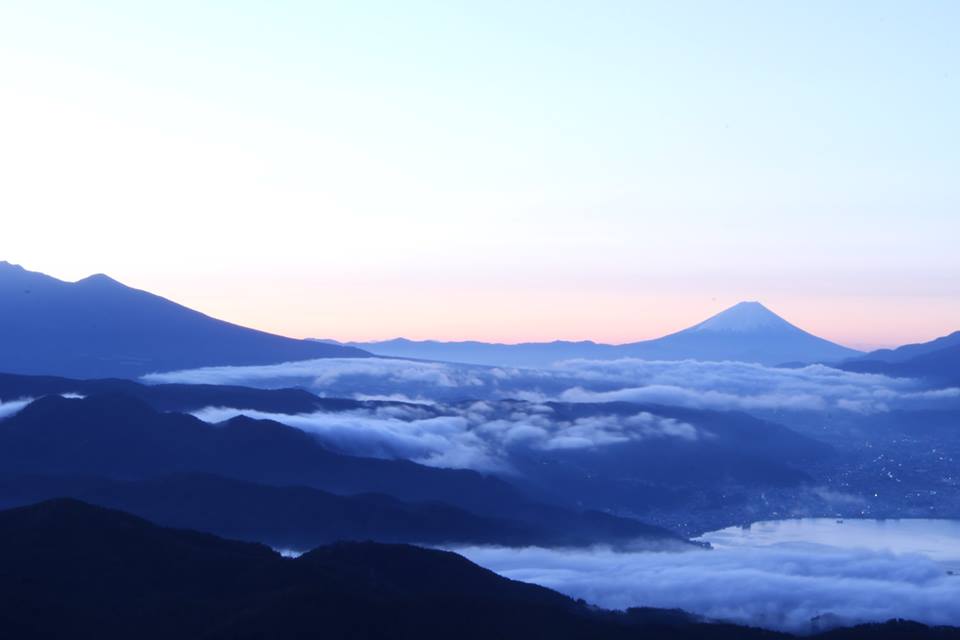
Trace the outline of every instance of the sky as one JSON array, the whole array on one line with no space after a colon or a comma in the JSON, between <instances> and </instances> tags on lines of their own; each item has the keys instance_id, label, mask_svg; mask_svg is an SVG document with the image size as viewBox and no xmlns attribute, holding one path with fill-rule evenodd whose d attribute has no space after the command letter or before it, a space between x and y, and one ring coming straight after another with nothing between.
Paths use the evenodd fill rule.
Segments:
<instances>
[{"instance_id":1,"label":"sky","mask_svg":"<svg viewBox=\"0 0 960 640\"><path fill-rule=\"evenodd\" d=\"M740 300L758 300L805 329L858 348L926 340L960 328L960 39L960 4L951 1L523 2L169 2L4 0L0 10L0 258L68 280L100 272L225 319L288 335L360 340L396 337L507 341L581 339L621 342L650 338L688 326Z\"/></svg>"}]
</instances>

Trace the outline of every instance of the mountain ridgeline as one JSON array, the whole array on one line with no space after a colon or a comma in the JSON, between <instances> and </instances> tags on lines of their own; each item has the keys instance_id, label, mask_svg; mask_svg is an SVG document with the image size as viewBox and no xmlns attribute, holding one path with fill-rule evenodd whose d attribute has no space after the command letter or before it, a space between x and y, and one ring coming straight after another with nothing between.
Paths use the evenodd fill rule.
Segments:
<instances>
[{"instance_id":1,"label":"mountain ridgeline","mask_svg":"<svg viewBox=\"0 0 960 640\"><path fill-rule=\"evenodd\" d=\"M379 493L407 502L438 501L479 515L507 521L500 534L484 533L486 541L536 540L542 543L615 543L646 535L639 522L605 513L630 514L643 521L649 509L683 510L684 506L706 501L718 509L747 491L801 486L811 481L805 470L812 460L828 460L835 454L830 447L777 424L744 413L623 402L589 403L550 402L534 407L521 400L487 401L488 419L494 423L539 409L561 424L615 421L643 413L684 424L695 424L705 436L691 439L674 437L647 438L606 446L566 449L511 448L507 458L513 473L491 477L472 471L426 467L406 460L357 457L340 453L308 433L281 423L288 418L315 412L348 420L362 414L416 411L423 420L457 419L473 405L470 401L448 406L318 397L302 389L258 389L230 386L176 384L147 385L125 380L85 380L0 374L0 402L37 398L0 423L0 469L19 475L93 476L142 484L95 494L82 490L57 494L70 484L11 478L0 489L0 503L23 504L28 500L67 495L125 509L161 522L248 538L240 529L209 528L198 520L182 521L159 515L150 487L141 482L181 474L206 474L272 486L307 487L338 494ZM172 486L194 483L194 499L206 494L213 507L197 503L196 515L218 512L227 504L267 503L266 494L242 485L216 485L196 477L178 479ZM210 406L234 408L242 415L213 426L188 414ZM284 517L274 517L273 541L292 536L292 522L302 522L292 507ZM391 529L382 530L375 539L434 540L450 527L424 537L395 538ZM322 501L317 494L295 494L287 502L293 506L306 495L306 504ZM268 412L275 420L253 420L241 414L252 411ZM234 501L217 500L214 489L236 497ZM669 538L666 532L653 530L653 537ZM125 501L111 501L121 493L131 497ZM62 398L60 394L87 396L83 399ZM485 526L476 531L494 532L494 527ZM142 510L134 498L143 495Z\"/></svg>"},{"instance_id":2,"label":"mountain ridgeline","mask_svg":"<svg viewBox=\"0 0 960 640\"><path fill-rule=\"evenodd\" d=\"M223 365L252 365L330 357L362 357L370 355L355 348L287 338L247 328L213 318L147 292L128 287L104 275L94 275L74 283L66 282L4 262L0 262L0 370L11 373L59 375L83 378L104 377L134 378L151 372Z\"/></svg>"},{"instance_id":3,"label":"mountain ridgeline","mask_svg":"<svg viewBox=\"0 0 960 640\"><path fill-rule=\"evenodd\" d=\"M259 365L313 358L383 356L437 360L495 366L540 367L571 358L601 359L636 358L652 360L731 360L774 365L791 362L837 362L857 357L863 354L811 334L782 319L758 302L742 302L687 329L656 339L618 345L602 344L589 341L509 344L397 340L363 343L342 343L320 340L297 340L255 330L212 318L147 292L130 288L100 273L72 284L4 262L0 266L0 369L12 373L59 375L79 378L110 377L134 378L148 373L213 366Z\"/></svg>"},{"instance_id":4,"label":"mountain ridgeline","mask_svg":"<svg viewBox=\"0 0 960 640\"><path fill-rule=\"evenodd\" d=\"M406 341L348 344L286 338L224 322L100 275L69 283L0 262L0 638L313 638L733 638L791 638L787 634L711 622L677 610L635 609L612 611L496 575L453 553L407 545L504 547L549 553L677 552L676 558L715 554L687 537L739 523L787 517L955 517L956 390L923 388L924 380L897 381L813 367L776 370L747 365L580 363L543 371L514 371L486 366L541 368L568 359L727 360L776 366L819 362L850 371L921 378L932 385L960 385L960 332L928 343L863 354L802 331L757 302L742 302L692 327L658 339L621 345L562 342L511 345ZM823 638L960 638L960 630L898 621L829 631ZM175 373L166 377L145 374L213 366L267 365L320 358L337 359L294 364L297 373L274 378ZM633 367L678 369L656 394ZM717 371L689 388L682 383L699 368ZM625 373L593 380L588 368L626 369ZM372 359L373 354L476 365ZM262 387L186 383L219 378Z\"/></svg>"},{"instance_id":5,"label":"mountain ridgeline","mask_svg":"<svg viewBox=\"0 0 960 640\"><path fill-rule=\"evenodd\" d=\"M172 385L170 389L109 381L73 381L72 388L103 393L79 399L46 394L0 422L0 506L17 506L55 497L72 497L142 515L163 524L191 528L283 547L306 548L334 540L353 539L431 543L453 542L511 545L578 545L646 542L657 545L684 546L689 543L670 531L632 519L537 499L529 492L504 480L473 471L428 467L405 460L353 457L328 449L308 433L270 420L256 420L240 416L214 426L185 413L157 410L149 403L195 409L197 400L216 400L215 387ZM305 399L299 392L251 390L246 402L239 388L224 388L225 396L241 406L300 407ZM0 399L58 386L67 390L72 385L58 379L0 375ZM348 410L370 405L346 400L346 407L305 394L327 410ZM140 388L143 397L117 391Z\"/></svg>"},{"instance_id":6,"label":"mountain ridgeline","mask_svg":"<svg viewBox=\"0 0 960 640\"><path fill-rule=\"evenodd\" d=\"M0 512L0 637L28 640L58 638L95 639L245 639L346 638L431 640L435 638L587 640L787 639L790 635L734 625L711 623L679 611L636 609L620 612L596 608L543 587L510 580L478 566L454 553L402 545L343 543L320 547L295 559L285 558L261 545L227 540L196 532L164 528L122 512L95 507L76 500L60 499ZM899 622L834 631L817 637L861 639L909 638L950 640L960 637L960 631Z\"/></svg>"},{"instance_id":7,"label":"mountain ridgeline","mask_svg":"<svg viewBox=\"0 0 960 640\"><path fill-rule=\"evenodd\" d=\"M960 330L928 342L905 345L895 349L883 349L871 352L861 357L848 360L842 363L839 367L851 371L865 373L876 373L894 377L922 378L939 385L960 385Z\"/></svg>"},{"instance_id":8,"label":"mountain ridgeline","mask_svg":"<svg viewBox=\"0 0 960 640\"><path fill-rule=\"evenodd\" d=\"M628 358L663 360L743 361L772 365L796 362L834 362L858 356L860 352L813 335L789 323L758 302L742 302L700 323L678 332L656 339L618 345L604 344L587 341L576 342L558 341L546 343L499 344L471 341L459 342L413 341L401 338L379 342L344 343L378 355L427 359L495 366L542 367L559 361L579 358L605 360Z\"/></svg>"}]
</instances>

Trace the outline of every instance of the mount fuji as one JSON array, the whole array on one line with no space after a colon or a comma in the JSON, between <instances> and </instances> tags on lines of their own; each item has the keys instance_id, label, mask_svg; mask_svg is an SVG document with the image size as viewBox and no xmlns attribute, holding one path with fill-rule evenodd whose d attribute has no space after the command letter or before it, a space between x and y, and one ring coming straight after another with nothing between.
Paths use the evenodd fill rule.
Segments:
<instances>
[{"instance_id":1,"label":"mount fuji","mask_svg":"<svg viewBox=\"0 0 960 640\"><path fill-rule=\"evenodd\" d=\"M336 343L356 347L384 356L426 359L495 366L538 367L569 359L602 359L637 358L651 360L667 360L738 361L774 365L797 362L834 362L858 356L861 352L829 341L809 333L790 323L755 300L739 303L689 328L655 339L619 345L614 345L585 341L580 342L560 341L537 343L506 344L469 341L459 342L413 341L402 338L380 342Z\"/></svg>"}]
</instances>

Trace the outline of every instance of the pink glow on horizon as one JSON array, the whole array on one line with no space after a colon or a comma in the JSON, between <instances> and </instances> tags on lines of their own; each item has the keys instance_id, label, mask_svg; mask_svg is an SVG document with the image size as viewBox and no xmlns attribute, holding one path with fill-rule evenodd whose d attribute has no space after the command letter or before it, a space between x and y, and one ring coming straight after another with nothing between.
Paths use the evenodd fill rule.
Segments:
<instances>
[{"instance_id":1,"label":"pink glow on horizon","mask_svg":"<svg viewBox=\"0 0 960 640\"><path fill-rule=\"evenodd\" d=\"M406 287L403 279L377 280L340 273L312 276L296 272L267 275L261 271L215 270L200 273L174 263L147 270L108 273L128 286L146 290L217 318L245 326L298 338L326 338L347 341L374 341L403 337L414 340L473 340L504 343L590 340L616 344L652 339L687 328L743 300L758 300L789 322L813 334L849 347L865 350L928 341L960 329L960 299L950 296L851 295L845 292L786 292L770 287L765 291L747 287L718 286L716 294L704 292L704 286L677 286L652 280L630 289L621 283L591 288L575 282L564 286L547 280L536 288L529 282L512 282L491 278L491 282L471 281L460 287L442 279ZM50 272L53 276L73 282L91 272Z\"/></svg>"},{"instance_id":2,"label":"pink glow on horizon","mask_svg":"<svg viewBox=\"0 0 960 640\"><path fill-rule=\"evenodd\" d=\"M625 294L616 292L408 291L396 289L359 291L303 288L291 284L253 289L248 282L223 283L215 295L193 288L169 292L171 299L219 318L276 333L301 338L328 338L344 341L372 341L403 337L414 340L473 340L504 343L585 340L616 344L653 339L691 326L745 299L757 299L788 321L809 332L844 345L865 350L930 340L954 331L959 310L956 301L939 299L915 301L909 311L898 299L729 295L707 298L694 294Z\"/></svg>"}]
</instances>

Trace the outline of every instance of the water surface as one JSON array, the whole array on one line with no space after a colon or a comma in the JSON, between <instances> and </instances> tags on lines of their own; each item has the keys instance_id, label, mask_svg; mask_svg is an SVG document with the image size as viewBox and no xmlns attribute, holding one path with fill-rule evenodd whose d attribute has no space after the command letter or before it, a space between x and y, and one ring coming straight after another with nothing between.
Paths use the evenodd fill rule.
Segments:
<instances>
[{"instance_id":1,"label":"water surface","mask_svg":"<svg viewBox=\"0 0 960 640\"><path fill-rule=\"evenodd\" d=\"M920 554L960 570L960 521L935 519L890 519L886 520L807 518L757 522L745 527L731 527L707 533L698 539L709 543L716 549L763 547L774 545L822 545L843 549L863 549L901 554Z\"/></svg>"}]
</instances>

